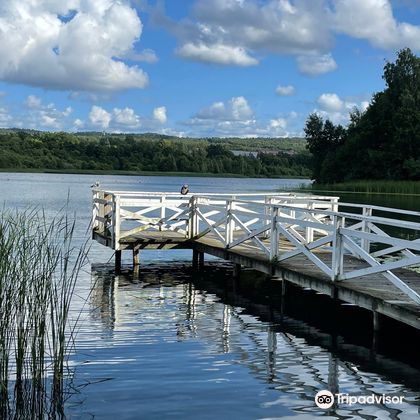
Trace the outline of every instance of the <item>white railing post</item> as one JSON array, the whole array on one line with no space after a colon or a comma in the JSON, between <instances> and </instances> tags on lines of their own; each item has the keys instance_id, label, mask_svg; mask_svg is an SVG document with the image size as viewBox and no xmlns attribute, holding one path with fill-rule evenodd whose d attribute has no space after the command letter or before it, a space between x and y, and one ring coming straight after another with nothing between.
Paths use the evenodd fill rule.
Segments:
<instances>
[{"instance_id":1,"label":"white railing post","mask_svg":"<svg viewBox=\"0 0 420 420\"><path fill-rule=\"evenodd\" d=\"M165 197L163 194L160 198L160 216L161 222L165 217L166 213L165 204ZM159 229L161 232L162 228L162 223L160 223Z\"/></svg>"},{"instance_id":2,"label":"white railing post","mask_svg":"<svg viewBox=\"0 0 420 420\"><path fill-rule=\"evenodd\" d=\"M312 227L306 227L306 231L305 233L306 239L306 243L308 244L312 242L313 242L314 236L314 231ZM304 218L308 221L312 221L311 217L313 213L311 212L306 212L306 218ZM307 210L312 210L314 208L314 204L313 202L309 202L307 208L309 209Z\"/></svg>"},{"instance_id":3,"label":"white railing post","mask_svg":"<svg viewBox=\"0 0 420 420\"><path fill-rule=\"evenodd\" d=\"M197 234L198 232L198 228L197 224L198 220L198 217L196 213L197 200L196 197L192 196L189 201L189 209L188 230L187 234L188 234L189 239L193 239Z\"/></svg>"},{"instance_id":4,"label":"white railing post","mask_svg":"<svg viewBox=\"0 0 420 420\"><path fill-rule=\"evenodd\" d=\"M112 223L112 241L113 249L115 250L119 250L120 248L119 240L120 240L121 219L120 210L120 197L117 195L113 195L113 200Z\"/></svg>"},{"instance_id":5,"label":"white railing post","mask_svg":"<svg viewBox=\"0 0 420 420\"><path fill-rule=\"evenodd\" d=\"M368 222L367 218L372 216L372 208L370 207L363 207L363 214L364 218L362 221L362 232L369 233L370 231L369 224L369 220ZM362 239L361 244L361 248L367 252L369 253L370 251L370 241L367 239Z\"/></svg>"},{"instance_id":6,"label":"white railing post","mask_svg":"<svg viewBox=\"0 0 420 420\"><path fill-rule=\"evenodd\" d=\"M101 203L98 203L98 217L101 218L98 222L98 224L99 232L104 233L105 233L105 223L103 220L105 216L105 205L103 202L99 202ZM104 191L99 191L98 194L98 198L104 201L105 197Z\"/></svg>"},{"instance_id":7,"label":"white railing post","mask_svg":"<svg viewBox=\"0 0 420 420\"><path fill-rule=\"evenodd\" d=\"M266 225L270 225L271 221L270 218L272 209L271 205L273 202L273 198L271 197L265 197L265 202L264 211L265 219L263 223L266 227ZM263 233L263 237L264 239L268 239L270 236L270 231L268 230Z\"/></svg>"},{"instance_id":8,"label":"white railing post","mask_svg":"<svg viewBox=\"0 0 420 420\"><path fill-rule=\"evenodd\" d=\"M92 231L96 229L98 226L97 215L98 217L98 209L99 203L96 203L95 201L98 197L98 191L96 190L92 190Z\"/></svg>"},{"instance_id":9,"label":"white railing post","mask_svg":"<svg viewBox=\"0 0 420 420\"><path fill-rule=\"evenodd\" d=\"M271 261L275 261L278 257L279 253L279 235L277 221L277 217L279 212L279 208L275 206L271 206L271 229L270 234L271 232L270 241L270 259Z\"/></svg>"},{"instance_id":10,"label":"white railing post","mask_svg":"<svg viewBox=\"0 0 420 420\"><path fill-rule=\"evenodd\" d=\"M340 229L344 227L345 219L343 216L333 215L333 224L334 228L332 246L333 247L332 254L332 280L334 281L339 279L339 276L343 274L344 270L344 250L342 236Z\"/></svg>"},{"instance_id":11,"label":"white railing post","mask_svg":"<svg viewBox=\"0 0 420 420\"><path fill-rule=\"evenodd\" d=\"M330 201L330 210L333 212L337 213L339 208L338 200L340 200L337 198L332 198ZM334 216L330 216L329 219L330 217L331 222L333 222Z\"/></svg>"},{"instance_id":12,"label":"white railing post","mask_svg":"<svg viewBox=\"0 0 420 420\"><path fill-rule=\"evenodd\" d=\"M233 200L226 200L226 219L225 246L228 247L233 241L233 235L235 227L235 222L232 213L234 209L235 205Z\"/></svg>"}]
</instances>

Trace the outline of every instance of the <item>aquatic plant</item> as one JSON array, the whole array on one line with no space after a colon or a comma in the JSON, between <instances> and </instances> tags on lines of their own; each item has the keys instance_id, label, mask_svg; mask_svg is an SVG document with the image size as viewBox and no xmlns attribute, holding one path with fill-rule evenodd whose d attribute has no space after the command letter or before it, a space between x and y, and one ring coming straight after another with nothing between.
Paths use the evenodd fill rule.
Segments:
<instances>
[{"instance_id":1,"label":"aquatic plant","mask_svg":"<svg viewBox=\"0 0 420 420\"><path fill-rule=\"evenodd\" d=\"M41 210L27 210L25 211L3 211L0 215L0 418L53 418L64 416L64 403L71 378L71 372L68 368L68 358L74 344L74 331L75 323L69 319L70 306L78 274L86 261L86 243L79 248L72 246L72 240L74 235L75 221L62 214L50 219Z\"/></svg>"},{"instance_id":2,"label":"aquatic plant","mask_svg":"<svg viewBox=\"0 0 420 420\"><path fill-rule=\"evenodd\" d=\"M328 184L322 184L316 183L309 186L302 184L301 189L313 191L334 192L351 192L373 194L392 194L397 195L401 194L410 195L420 195L420 181L405 181L373 180L361 180L359 181L352 181L340 183Z\"/></svg>"}]
</instances>

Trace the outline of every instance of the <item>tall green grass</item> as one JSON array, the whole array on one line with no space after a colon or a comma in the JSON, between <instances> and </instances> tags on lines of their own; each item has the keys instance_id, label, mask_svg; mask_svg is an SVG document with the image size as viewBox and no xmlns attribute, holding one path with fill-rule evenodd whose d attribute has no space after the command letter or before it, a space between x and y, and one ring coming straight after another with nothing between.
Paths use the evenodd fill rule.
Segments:
<instances>
[{"instance_id":1,"label":"tall green grass","mask_svg":"<svg viewBox=\"0 0 420 420\"><path fill-rule=\"evenodd\" d=\"M49 220L42 211L29 210L20 212L3 211L0 215L0 418L54 418L63 416L66 391L71 375L67 368L68 358L74 343L73 329L75 325L70 325L69 312L78 274L86 261L86 245L76 249L72 244L75 222L62 215Z\"/></svg>"},{"instance_id":2,"label":"tall green grass","mask_svg":"<svg viewBox=\"0 0 420 420\"><path fill-rule=\"evenodd\" d=\"M333 191L352 192L374 194L402 194L409 195L407 194L415 195L420 194L420 181L390 181L373 180L369 181L355 181L331 184L314 184L310 186L302 188L306 190L317 191Z\"/></svg>"}]
</instances>

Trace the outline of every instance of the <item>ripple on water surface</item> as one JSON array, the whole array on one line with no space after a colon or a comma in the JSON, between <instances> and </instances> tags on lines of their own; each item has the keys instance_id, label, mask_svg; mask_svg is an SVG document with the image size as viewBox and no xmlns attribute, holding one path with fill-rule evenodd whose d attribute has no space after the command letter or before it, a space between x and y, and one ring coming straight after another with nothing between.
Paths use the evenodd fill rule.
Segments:
<instances>
[{"instance_id":1,"label":"ripple on water surface","mask_svg":"<svg viewBox=\"0 0 420 420\"><path fill-rule=\"evenodd\" d=\"M418 389L410 389L379 374L359 369L353 363L340 358L324 348L309 343L307 335L289 331L277 322L274 315L273 322L263 322L258 314L241 305L227 304L222 293L210 292L194 279L189 265L184 263L158 264L144 264L139 280L134 279L128 271L116 277L108 265L94 266L92 270L93 290L84 309L78 337L77 353L73 358L77 366L76 385L82 392L72 397L68 412L73 418L84 417L90 413L98 418L112 418L116 412L121 419L174 417L178 418L239 418L243 419L266 418L312 418L319 415L329 418L418 418ZM342 392L362 395L379 394L401 394L407 396L404 405L339 406L326 413L314 405L313 397L319 390L337 388ZM210 263L211 276L226 292L231 278L231 268L226 264ZM260 306L261 313L268 314L270 309ZM300 321L290 320L295 329Z\"/></svg>"}]
</instances>

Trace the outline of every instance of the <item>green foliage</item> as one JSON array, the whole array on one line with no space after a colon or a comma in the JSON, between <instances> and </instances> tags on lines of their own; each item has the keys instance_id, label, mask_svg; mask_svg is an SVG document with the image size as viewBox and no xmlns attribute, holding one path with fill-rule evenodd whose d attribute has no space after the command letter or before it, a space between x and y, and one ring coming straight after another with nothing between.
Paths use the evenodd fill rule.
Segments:
<instances>
[{"instance_id":1,"label":"green foliage","mask_svg":"<svg viewBox=\"0 0 420 420\"><path fill-rule=\"evenodd\" d=\"M232 174L261 177L278 176L309 176L310 172L309 166L310 162L309 154L304 151L267 149L271 154L265 154L263 149L256 158L247 156L235 156L230 149L235 150L235 141L226 145L221 141L197 139L183 139L153 134L138 135L136 134L122 135L91 133L72 134L66 133L52 133L17 130L1 130L0 135L0 168L26 170L34 169L53 170L75 170L79 171L98 170L113 171L182 172L222 174ZM304 145L304 140L298 140ZM240 144L244 146L247 140Z\"/></svg>"},{"instance_id":2,"label":"green foliage","mask_svg":"<svg viewBox=\"0 0 420 420\"><path fill-rule=\"evenodd\" d=\"M341 125L335 126L328 120L324 122L322 118L316 114L311 114L306 123L305 129L304 129L307 141L307 147L313 156L313 177L318 180L318 179L323 178L323 172L331 171L335 169L334 167L328 167L327 165L334 165L333 155L344 142L346 131Z\"/></svg>"},{"instance_id":3,"label":"green foliage","mask_svg":"<svg viewBox=\"0 0 420 420\"><path fill-rule=\"evenodd\" d=\"M359 180L357 181L353 181L330 184L318 184L308 187L304 187L301 189L307 189L312 191L335 192L333 193L342 192L376 194L410 195L420 195L420 182L416 181L402 181L380 180L371 180L369 181Z\"/></svg>"},{"instance_id":4,"label":"green foliage","mask_svg":"<svg viewBox=\"0 0 420 420\"><path fill-rule=\"evenodd\" d=\"M420 180L420 58L416 56L407 48L398 52L397 62L385 64L383 77L386 83L384 91L375 94L367 110L363 113L357 110L352 113L349 126L345 130L340 126L334 126L328 119L325 123L320 116L310 115L306 123L305 132L308 143L308 148L313 155L314 178L318 182L324 183L368 179L409 180Z\"/></svg>"},{"instance_id":5,"label":"green foliage","mask_svg":"<svg viewBox=\"0 0 420 420\"><path fill-rule=\"evenodd\" d=\"M277 150L292 153L299 153L304 152L306 144L305 140L301 138L210 138L205 141L211 144L221 144L231 150L252 151Z\"/></svg>"}]
</instances>

